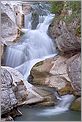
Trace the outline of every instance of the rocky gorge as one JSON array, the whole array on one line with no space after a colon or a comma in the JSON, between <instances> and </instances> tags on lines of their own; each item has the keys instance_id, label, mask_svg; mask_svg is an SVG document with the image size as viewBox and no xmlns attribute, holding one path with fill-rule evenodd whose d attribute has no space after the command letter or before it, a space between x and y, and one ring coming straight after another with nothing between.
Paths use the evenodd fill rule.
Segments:
<instances>
[{"instance_id":1,"label":"rocky gorge","mask_svg":"<svg viewBox=\"0 0 82 122\"><path fill-rule=\"evenodd\" d=\"M44 19L46 15L46 11L43 11L42 15L39 16L43 18L40 21L42 21L40 24L39 20L39 17L37 12L38 5L36 6L27 3L23 3L23 7L22 9L20 3L18 6L17 2L12 8L11 5L7 3L4 5L2 2L2 11L5 11L1 13L2 19L1 17L2 23L2 36L1 34L2 40L1 42L3 47L6 45L5 51L2 47L2 52L1 56L2 60L1 73L1 81L2 85L1 90L1 106L2 118L6 120L13 120L14 117L18 115L22 115L22 113L18 109L18 107L23 106L23 105L41 107L54 106L59 105L57 104L61 102L61 97L62 99L64 95L73 95L74 99L70 101L68 102L70 102L69 106L70 110L80 111L81 109L81 54L81 37L80 32L78 32L79 27L80 29L81 23L81 18L76 16L69 20L69 23L67 19L67 17L71 18L72 14L70 16L67 9L65 14L64 10L63 10L60 15L54 17L50 14L46 20ZM26 24L28 27L27 30L21 28L24 28L24 15L26 18L25 22L26 21L30 18L30 14L28 17L28 15L30 11L35 11L31 14L33 18L31 22L31 27L30 24L30 20L28 25ZM51 56L47 58L42 58L43 54L43 52L46 57L47 53L47 52L45 48L46 47L46 43L50 43L47 45L48 54L49 55L57 53L56 54L55 56ZM39 43L37 47L32 49L31 45L34 40L37 43ZM39 55L36 55L36 50L38 46L39 48L42 47L44 52L41 51L40 53L38 49ZM25 41L20 43L21 35L27 32L29 33L21 39ZM17 48L22 51L24 51L24 53L13 52L11 51L17 50ZM8 10L12 9L13 15L12 13L8 14L7 10ZM28 50L31 50L33 54L28 55ZM27 42L26 38L28 38L31 43L31 44ZM47 19L49 19L50 23L51 22L49 26L48 25ZM41 40L45 47L44 46L40 44ZM42 4L40 3L40 8L44 5ZM46 4L46 10L48 6L49 8L49 2L47 6ZM40 41L39 35L43 37L41 39ZM46 32L47 28L48 29L47 33L48 35L47 37ZM7 20L6 23L4 18L8 19ZM32 28L32 32L30 31L30 27ZM11 27L9 24L10 22L12 25ZM51 45L53 41L54 46ZM9 53L8 54L8 50L12 52ZM13 12L13 7L15 7L14 11ZM37 38L34 37L38 34ZM12 53L15 55L11 56L11 54ZM12 14L13 17L9 16ZM22 14L21 10L21 8L23 12ZM44 31L42 29L45 27ZM6 30L8 30L7 33L6 32L5 34ZM30 33L32 37L34 38L30 37ZM32 60L34 59L39 59L37 60ZM39 12L41 10L39 9L38 9ZM15 31L10 31L10 30L14 30ZM39 25L43 23L43 25ZM52 48L48 46L52 46ZM40 30L40 31L39 33L38 30ZM43 35L44 32L45 35ZM24 46L27 45L27 47ZM19 60L17 58L18 56ZM41 32L42 36L40 33ZM47 38L46 40L44 39ZM28 48L27 50L25 49ZM24 56L25 53L25 58ZM32 42L31 41L32 38ZM54 52L55 49L55 53Z\"/></svg>"}]
</instances>

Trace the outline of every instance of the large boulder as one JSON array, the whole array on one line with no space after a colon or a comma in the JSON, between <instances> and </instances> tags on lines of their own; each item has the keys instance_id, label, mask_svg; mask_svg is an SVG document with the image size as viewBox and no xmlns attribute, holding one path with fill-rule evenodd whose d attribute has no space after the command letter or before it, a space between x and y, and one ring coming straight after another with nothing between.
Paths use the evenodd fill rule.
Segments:
<instances>
[{"instance_id":1,"label":"large boulder","mask_svg":"<svg viewBox=\"0 0 82 122\"><path fill-rule=\"evenodd\" d=\"M46 78L49 77L50 73L49 73L51 68L53 65L52 60L53 62L53 58L48 58L50 59L47 59L38 63L35 65L34 66L31 71L30 76L31 78L27 80L31 80L29 81L33 84L44 85L45 83Z\"/></svg>"},{"instance_id":2,"label":"large boulder","mask_svg":"<svg viewBox=\"0 0 82 122\"><path fill-rule=\"evenodd\" d=\"M12 109L13 109L14 105L15 107L17 103L17 100L14 93L12 89L13 80L11 75L10 74L6 69L2 68L1 69L1 85L2 83L1 90L1 110L2 114L6 113Z\"/></svg>"},{"instance_id":3,"label":"large boulder","mask_svg":"<svg viewBox=\"0 0 82 122\"><path fill-rule=\"evenodd\" d=\"M26 87L25 87L23 78L21 74L22 73L20 73L16 70L10 67L4 67L4 69L6 69L10 74L12 78L12 89L14 93L17 100L17 105L23 104L21 103L23 102L27 99L28 93Z\"/></svg>"},{"instance_id":4,"label":"large boulder","mask_svg":"<svg viewBox=\"0 0 82 122\"><path fill-rule=\"evenodd\" d=\"M67 66L66 61L69 59L66 57L60 56L56 56L56 57L48 59L44 61L42 62L44 63L38 63L41 65L37 65L37 64L32 68L31 73L32 78L30 82L34 84L41 85L46 85L50 87L56 88L60 94L60 95L64 95L68 93L72 93L73 91L72 87L70 82L71 82L70 78L68 76L67 70Z\"/></svg>"},{"instance_id":5,"label":"large boulder","mask_svg":"<svg viewBox=\"0 0 82 122\"><path fill-rule=\"evenodd\" d=\"M78 34L78 29L80 28L80 24L79 26L80 21L79 18L77 18L70 21L72 22L67 22L63 21L62 17L61 16L59 17L54 19L53 21L49 27L48 34L49 32L49 34L53 39L56 43L57 47L59 51L65 53L63 52L67 52L76 51L76 52L81 50L81 39L78 35L77 32Z\"/></svg>"},{"instance_id":6,"label":"large boulder","mask_svg":"<svg viewBox=\"0 0 82 122\"><path fill-rule=\"evenodd\" d=\"M64 33L56 39L55 40L59 50L62 52L66 52L75 51L80 51L81 47L81 43L80 43L78 38L73 35L72 33L68 32L69 33Z\"/></svg>"},{"instance_id":7,"label":"large boulder","mask_svg":"<svg viewBox=\"0 0 82 122\"><path fill-rule=\"evenodd\" d=\"M24 100L25 102L28 96L28 93L26 88L24 84L24 82L20 73L14 69L9 67L3 67L5 66L1 67L1 84L2 82L1 91L1 110L2 114L3 114L7 113L15 107L19 106L19 105L23 104Z\"/></svg>"},{"instance_id":8,"label":"large boulder","mask_svg":"<svg viewBox=\"0 0 82 122\"><path fill-rule=\"evenodd\" d=\"M76 95L81 95L81 57L80 52L79 54L72 56L74 57L69 58L69 60L67 62L67 72L69 77L71 81L71 83Z\"/></svg>"}]
</instances>

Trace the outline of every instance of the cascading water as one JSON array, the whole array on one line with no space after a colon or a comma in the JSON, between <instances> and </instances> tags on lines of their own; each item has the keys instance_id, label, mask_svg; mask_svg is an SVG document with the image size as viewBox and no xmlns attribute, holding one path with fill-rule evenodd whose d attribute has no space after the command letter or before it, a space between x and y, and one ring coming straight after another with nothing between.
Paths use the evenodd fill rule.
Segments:
<instances>
[{"instance_id":1,"label":"cascading water","mask_svg":"<svg viewBox=\"0 0 82 122\"><path fill-rule=\"evenodd\" d=\"M46 109L42 111L42 112L37 115L39 116L43 115L41 116L45 115L43 116L52 115L56 115L64 112L68 110L69 110L69 108L71 104L75 97L72 95L68 95L70 94L62 96L61 97L60 103L56 106L50 109Z\"/></svg>"},{"instance_id":2,"label":"cascading water","mask_svg":"<svg viewBox=\"0 0 82 122\"><path fill-rule=\"evenodd\" d=\"M50 14L46 16L45 17L45 18L43 22L44 23L39 23L39 25L36 30L30 30L28 27L28 30L23 37L22 36L21 42L18 43L14 45L7 47L6 52L5 64L8 66L14 67L15 68L21 72L25 77L27 80L28 74L28 72L30 72L32 66L39 61L40 61L46 58L45 56L51 56L52 54L56 55L56 53L55 46L54 46L52 41L50 37L47 34L48 27L50 23L54 17L54 15Z\"/></svg>"},{"instance_id":3,"label":"cascading water","mask_svg":"<svg viewBox=\"0 0 82 122\"><path fill-rule=\"evenodd\" d=\"M49 13L46 15L40 15L39 18L39 24L38 24L36 29L34 30L31 29L31 18L32 14L31 13L25 17L25 29L22 29L25 33L23 37L22 36L21 41L17 43L7 47L6 49L4 63L7 67L8 66L12 67L16 69L20 72L21 72L24 77L24 85L25 83L26 87L29 91L30 88L31 90L34 94L36 94L32 89L32 85L27 82L29 81L26 81L30 73L31 68L38 62L46 59L47 58L55 56L57 53L54 45L51 39L47 34L47 32L49 25L53 19L54 17L54 15ZM45 115L48 114L56 113L60 113L66 110L68 110L69 106L74 98L73 95L68 95L66 96L62 96L60 104L51 110L46 110L42 113ZM44 113L45 111L45 114Z\"/></svg>"}]
</instances>

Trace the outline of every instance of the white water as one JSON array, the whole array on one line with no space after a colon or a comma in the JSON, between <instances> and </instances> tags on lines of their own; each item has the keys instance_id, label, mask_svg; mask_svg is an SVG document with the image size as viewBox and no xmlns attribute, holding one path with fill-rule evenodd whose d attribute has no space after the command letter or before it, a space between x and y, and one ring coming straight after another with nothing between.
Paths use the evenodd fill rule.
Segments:
<instances>
[{"instance_id":1,"label":"white water","mask_svg":"<svg viewBox=\"0 0 82 122\"><path fill-rule=\"evenodd\" d=\"M52 56L53 55L51 54L56 55L55 45L53 45L53 43L51 39L47 34L48 27L54 17L55 16L51 14L47 16L46 15L44 20L43 23L39 23L39 25L36 30L30 30L32 29L28 27L27 30L20 43L10 46L6 49L6 65L9 66L13 67L20 71L24 76L24 77L26 80L28 76L30 72L30 71L34 64L38 62L47 58L48 57ZM23 30L24 32L24 29Z\"/></svg>"},{"instance_id":2,"label":"white water","mask_svg":"<svg viewBox=\"0 0 82 122\"><path fill-rule=\"evenodd\" d=\"M37 115L39 116L43 115L42 116L44 115L45 116L51 115L55 115L60 114L68 110L69 110L69 108L71 104L75 97L72 95L68 95L70 94L66 95L65 95L61 97L61 101L60 102L57 106L52 108L53 109L46 109L42 111L42 112Z\"/></svg>"},{"instance_id":3,"label":"white water","mask_svg":"<svg viewBox=\"0 0 82 122\"><path fill-rule=\"evenodd\" d=\"M47 34L48 27L54 16L52 15L44 16L44 19L42 23L42 16L41 18L40 16L41 20L36 30L31 30L31 14L30 14L25 17L25 24L26 22L25 26L26 28L21 30L24 32L25 32L25 34L21 40L22 41L14 45L7 47L6 52L6 58L5 56L6 63L5 61L6 65L6 66L10 66L15 68L16 69L24 76L24 80L23 80L26 87L28 91L29 91L35 95L36 96L40 98L43 98L40 95L35 92L34 93L33 86L34 85L32 85L26 81L28 77L33 66L38 62L47 59L45 58L49 58L55 56L56 54L55 46L53 44L51 39ZM27 20L28 17L28 22Z\"/></svg>"}]
</instances>

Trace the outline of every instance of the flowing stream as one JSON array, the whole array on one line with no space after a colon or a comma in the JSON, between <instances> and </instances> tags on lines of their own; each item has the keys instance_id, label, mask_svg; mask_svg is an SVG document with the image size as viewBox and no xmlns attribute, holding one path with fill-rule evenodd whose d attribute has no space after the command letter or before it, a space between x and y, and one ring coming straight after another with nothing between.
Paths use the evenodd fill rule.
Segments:
<instances>
[{"instance_id":1,"label":"flowing stream","mask_svg":"<svg viewBox=\"0 0 82 122\"><path fill-rule=\"evenodd\" d=\"M32 13L29 14L25 16L25 28L22 29L23 33L24 31L25 33L20 40L21 41L17 43L7 47L6 49L4 63L7 67L8 66L12 67L18 70L24 77L24 83L28 90L28 85L30 86L29 88L33 87L31 86L33 85L29 84L27 80L29 75L32 68L36 63L46 59L47 58L53 57L53 56L57 55L56 48L55 50L55 45L53 43L51 38L47 35L48 28L53 19L55 15L51 14L48 11L46 15L39 15L39 22L35 30L31 29L32 28L31 21L32 23L31 17L32 19ZM68 110L71 103L74 99L74 96L72 95L66 95L59 98L61 99L59 104L55 107L46 109L44 109L38 112L37 116L43 116L56 115L64 112ZM24 114L25 114L27 110L26 110Z\"/></svg>"}]
</instances>

